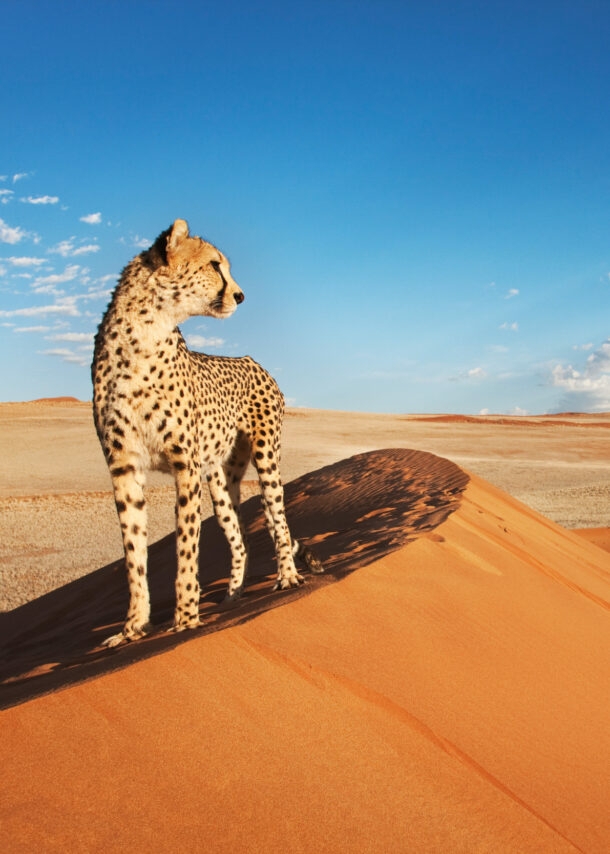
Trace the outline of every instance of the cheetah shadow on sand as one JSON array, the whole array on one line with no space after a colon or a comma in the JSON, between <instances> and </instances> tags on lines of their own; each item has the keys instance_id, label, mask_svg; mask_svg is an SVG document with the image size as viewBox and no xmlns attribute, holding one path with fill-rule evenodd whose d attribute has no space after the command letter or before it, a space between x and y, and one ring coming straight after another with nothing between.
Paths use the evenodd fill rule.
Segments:
<instances>
[{"instance_id":1,"label":"cheetah shadow on sand","mask_svg":"<svg viewBox=\"0 0 610 854\"><path fill-rule=\"evenodd\" d=\"M221 606L231 559L227 542L213 516L202 523L200 568L202 628L175 634L164 631L172 625L175 596L175 534L171 534L149 547L149 573L154 633L137 641L111 650L99 646L108 634L121 628L128 596L123 560L117 561L0 617L0 709L128 665L205 634L237 625L336 581L381 558L437 527L458 507L469 477L458 466L429 453L402 449L390 449L361 454L309 473L285 485L286 510L292 536L310 545L325 567L325 575L308 575L300 588L277 592L272 590L276 575L273 547L267 529L258 495L241 505L249 545L249 567L245 588L237 606L224 611Z\"/></svg>"}]
</instances>

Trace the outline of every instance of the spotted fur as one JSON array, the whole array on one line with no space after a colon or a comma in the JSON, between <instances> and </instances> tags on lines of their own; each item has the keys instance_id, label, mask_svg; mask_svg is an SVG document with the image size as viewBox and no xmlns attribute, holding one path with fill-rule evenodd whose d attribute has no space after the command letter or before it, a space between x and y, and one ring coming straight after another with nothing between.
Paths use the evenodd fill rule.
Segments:
<instances>
[{"instance_id":1,"label":"spotted fur","mask_svg":"<svg viewBox=\"0 0 610 854\"><path fill-rule=\"evenodd\" d=\"M233 602L242 591L248 555L239 514L240 483L250 458L258 472L267 525L275 545L277 564L276 590L296 586L304 580L295 568L294 557L300 558L314 573L323 571L321 565L301 543L292 542L286 520L279 466L283 397L273 378L250 357L236 358L215 357L189 351L177 325L194 314L228 318L245 297L231 275L228 259L211 244L190 235L186 221L178 220L157 238L153 246L133 259L123 272L97 333L92 367L94 422L110 471L123 539L130 600L123 630L104 641L110 647L146 634L150 628L150 604L147 577L147 518L144 490L147 469L168 470L173 474L176 488L176 532L177 554L176 601L173 631L200 625L198 567L202 479L207 478L216 517L230 545L232 559L226 600Z\"/></svg>"}]
</instances>

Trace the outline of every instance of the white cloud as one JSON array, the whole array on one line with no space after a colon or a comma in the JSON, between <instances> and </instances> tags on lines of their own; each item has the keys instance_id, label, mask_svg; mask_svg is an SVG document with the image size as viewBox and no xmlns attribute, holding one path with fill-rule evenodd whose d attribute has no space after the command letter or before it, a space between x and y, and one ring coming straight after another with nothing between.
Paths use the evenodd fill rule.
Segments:
<instances>
[{"instance_id":1,"label":"white cloud","mask_svg":"<svg viewBox=\"0 0 610 854\"><path fill-rule=\"evenodd\" d=\"M593 343L589 342L581 345L573 345L572 349L578 351L589 351L593 349L594 345Z\"/></svg>"},{"instance_id":2,"label":"white cloud","mask_svg":"<svg viewBox=\"0 0 610 854\"><path fill-rule=\"evenodd\" d=\"M16 183L21 180L30 176L31 173L23 172L21 173L15 173L12 177L12 183Z\"/></svg>"},{"instance_id":3,"label":"white cloud","mask_svg":"<svg viewBox=\"0 0 610 854\"><path fill-rule=\"evenodd\" d=\"M101 223L101 215L100 211L95 213L90 214L80 217L80 221L88 224L92 224L92 225Z\"/></svg>"},{"instance_id":4,"label":"white cloud","mask_svg":"<svg viewBox=\"0 0 610 854\"><path fill-rule=\"evenodd\" d=\"M43 258L23 256L16 257L12 256L5 259L14 266L20 267L37 266L46 263L46 260Z\"/></svg>"},{"instance_id":5,"label":"white cloud","mask_svg":"<svg viewBox=\"0 0 610 854\"><path fill-rule=\"evenodd\" d=\"M112 289L103 288L99 289L91 289L85 293L78 296L78 299L88 301L102 299L108 299L112 293Z\"/></svg>"},{"instance_id":6,"label":"white cloud","mask_svg":"<svg viewBox=\"0 0 610 854\"><path fill-rule=\"evenodd\" d=\"M601 344L599 348L589 355L583 367L579 369L570 365L564 366L558 365L552 370L551 381L552 385L563 390L564 394L560 404L559 410L594 412L610 411L610 338Z\"/></svg>"},{"instance_id":7,"label":"white cloud","mask_svg":"<svg viewBox=\"0 0 610 854\"><path fill-rule=\"evenodd\" d=\"M99 244L86 244L79 247L76 247L72 253L73 257L82 255L86 254L97 253L100 249Z\"/></svg>"},{"instance_id":8,"label":"white cloud","mask_svg":"<svg viewBox=\"0 0 610 854\"><path fill-rule=\"evenodd\" d=\"M507 299L511 299L519 295L519 289L513 288L511 288L507 293L504 298Z\"/></svg>"},{"instance_id":9,"label":"white cloud","mask_svg":"<svg viewBox=\"0 0 610 854\"><path fill-rule=\"evenodd\" d=\"M42 325L37 326L21 327L16 327L12 330L16 333L40 333L49 331L50 327Z\"/></svg>"},{"instance_id":10,"label":"white cloud","mask_svg":"<svg viewBox=\"0 0 610 854\"><path fill-rule=\"evenodd\" d=\"M75 264L73 265L68 265L62 273L36 277L33 284L34 286L55 285L73 281L78 276L81 271L80 265Z\"/></svg>"},{"instance_id":11,"label":"white cloud","mask_svg":"<svg viewBox=\"0 0 610 854\"><path fill-rule=\"evenodd\" d=\"M55 246L48 250L49 253L58 254L65 258L66 257L73 257L98 252L100 248L98 244L87 244L80 246L76 246L74 242L75 238L72 238L61 241Z\"/></svg>"},{"instance_id":12,"label":"white cloud","mask_svg":"<svg viewBox=\"0 0 610 854\"><path fill-rule=\"evenodd\" d=\"M61 341L73 343L81 342L84 343L92 343L94 339L94 333L65 332L47 336L48 340L57 341Z\"/></svg>"},{"instance_id":13,"label":"white cloud","mask_svg":"<svg viewBox=\"0 0 610 854\"><path fill-rule=\"evenodd\" d=\"M470 380L477 381L487 378L488 374L482 367L478 366L477 367L464 371L460 371L458 374L448 377L449 381L454 382L462 382Z\"/></svg>"},{"instance_id":14,"label":"white cloud","mask_svg":"<svg viewBox=\"0 0 610 854\"><path fill-rule=\"evenodd\" d=\"M514 322L510 323L506 322L499 326L499 329L503 330L514 331L514 332L518 331L518 322Z\"/></svg>"},{"instance_id":15,"label":"white cloud","mask_svg":"<svg viewBox=\"0 0 610 854\"><path fill-rule=\"evenodd\" d=\"M0 241L9 244L15 244L21 241L26 236L26 232L22 229L18 227L10 227L4 220L0 218Z\"/></svg>"},{"instance_id":16,"label":"white cloud","mask_svg":"<svg viewBox=\"0 0 610 854\"><path fill-rule=\"evenodd\" d=\"M66 348L55 348L42 351L42 355L59 357L65 362L79 365L85 367L90 365L91 359L90 353L81 353L75 352Z\"/></svg>"},{"instance_id":17,"label":"white cloud","mask_svg":"<svg viewBox=\"0 0 610 854\"><path fill-rule=\"evenodd\" d=\"M80 315L80 314L73 302L65 301L67 302L57 303L50 305L29 307L11 310L0 310L0 317L30 317L52 315L57 314L75 317Z\"/></svg>"},{"instance_id":18,"label":"white cloud","mask_svg":"<svg viewBox=\"0 0 610 854\"><path fill-rule=\"evenodd\" d=\"M37 285L39 286L32 285L33 292L37 294L45 294L55 296L61 296L65 294L65 290L59 289L53 284L48 284L46 285Z\"/></svg>"},{"instance_id":19,"label":"white cloud","mask_svg":"<svg viewBox=\"0 0 610 854\"><path fill-rule=\"evenodd\" d=\"M34 205L38 205L57 204L60 199L56 196L43 195L45 196L32 197L34 196L23 197L19 199L21 202Z\"/></svg>"},{"instance_id":20,"label":"white cloud","mask_svg":"<svg viewBox=\"0 0 610 854\"><path fill-rule=\"evenodd\" d=\"M505 414L512 416L526 416L529 414L528 410L522 408L518 406L516 406L511 409L506 411ZM492 414L492 410L487 407L480 409L478 414L482 416L486 416Z\"/></svg>"},{"instance_id":21,"label":"white cloud","mask_svg":"<svg viewBox=\"0 0 610 854\"><path fill-rule=\"evenodd\" d=\"M7 189L0 189L0 202L4 204L8 204L12 199L13 194L14 196L14 191Z\"/></svg>"},{"instance_id":22,"label":"white cloud","mask_svg":"<svg viewBox=\"0 0 610 854\"><path fill-rule=\"evenodd\" d=\"M207 338L203 336L195 334L193 334L186 337L187 344L193 349L206 348L214 348L222 346L224 343L224 339L215 337Z\"/></svg>"},{"instance_id":23,"label":"white cloud","mask_svg":"<svg viewBox=\"0 0 610 854\"><path fill-rule=\"evenodd\" d=\"M148 238L140 237L136 235L133 241L133 245L135 248L146 249L151 246L153 241L149 240Z\"/></svg>"}]
</instances>

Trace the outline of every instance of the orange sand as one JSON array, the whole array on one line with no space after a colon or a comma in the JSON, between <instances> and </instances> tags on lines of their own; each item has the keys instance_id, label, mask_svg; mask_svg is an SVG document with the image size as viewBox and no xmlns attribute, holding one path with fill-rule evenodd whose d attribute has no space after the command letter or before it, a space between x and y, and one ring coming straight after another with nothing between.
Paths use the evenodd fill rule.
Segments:
<instances>
[{"instance_id":1,"label":"orange sand","mask_svg":"<svg viewBox=\"0 0 610 854\"><path fill-rule=\"evenodd\" d=\"M508 852L607 852L610 848L610 613L610 555L573 532L567 532L475 476L468 482L456 465L427 453L395 451L332 466L294 482L288 491L290 524L313 543L329 567L329 575L289 594L268 594L272 564L255 507L247 512L252 538L251 583L238 610L220 615L211 598L220 592L220 575L203 569L205 630L176 637L161 634L111 652L95 646L122 616L122 574L110 566L5 616L0 628L8 643L4 664L11 677L0 690L4 703L0 749L2 784L0 850L7 852L117 852L121 851L298 852ZM169 540L151 548L151 573L158 617L170 618L171 587L158 580L172 572ZM202 565L227 560L208 525Z\"/></svg>"}]
</instances>

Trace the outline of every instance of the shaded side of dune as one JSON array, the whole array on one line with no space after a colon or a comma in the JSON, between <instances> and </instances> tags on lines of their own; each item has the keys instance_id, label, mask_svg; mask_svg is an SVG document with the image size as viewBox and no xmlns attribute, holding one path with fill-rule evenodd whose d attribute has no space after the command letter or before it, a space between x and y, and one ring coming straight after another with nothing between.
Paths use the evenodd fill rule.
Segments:
<instances>
[{"instance_id":1,"label":"shaded side of dune","mask_svg":"<svg viewBox=\"0 0 610 854\"><path fill-rule=\"evenodd\" d=\"M469 478L457 465L428 453L395 448L358 455L301 477L286 486L286 509L293 536L309 544L325 565L325 576L308 577L306 584L297 590L274 593L274 555L258 496L244 503L242 511L248 534L249 564L247 585L238 607L229 611L220 610L230 563L229 549L214 518L206 520L202 527L200 564L202 633L214 632L246 621L328 584L392 552L439 525L455 510ZM119 630L127 607L127 589L122 561L111 564L0 617L0 632L2 636L0 706L4 707L115 669L193 639L194 633L168 634L164 631L171 623L174 605L175 539L172 534L149 548L149 572L153 617L159 630L144 640L111 651L100 647L101 640Z\"/></svg>"}]
</instances>

